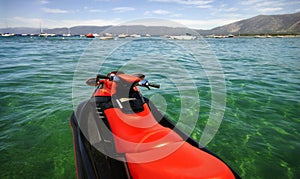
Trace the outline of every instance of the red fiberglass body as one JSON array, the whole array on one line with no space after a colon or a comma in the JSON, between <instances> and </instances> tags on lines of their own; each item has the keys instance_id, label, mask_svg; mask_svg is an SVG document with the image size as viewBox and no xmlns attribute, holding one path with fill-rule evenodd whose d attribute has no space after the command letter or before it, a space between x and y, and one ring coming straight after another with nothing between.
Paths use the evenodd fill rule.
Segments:
<instances>
[{"instance_id":1,"label":"red fiberglass body","mask_svg":"<svg viewBox=\"0 0 300 179\"><path fill-rule=\"evenodd\" d=\"M199 147L199 144L187 136L177 128L153 106L151 102L142 96L139 91L137 86L146 87L158 87L160 85L150 84L144 79L145 75L130 75L122 73L113 72L105 76L100 75L95 79L90 79L87 84L98 86L93 95L92 100L95 105L91 105L97 108L96 112L100 117L96 119L97 130L101 130L106 126L109 132L98 132L100 136L98 138L87 136L81 127L77 129L84 120L88 120L89 115L77 113L71 118L71 123L73 130L77 168L77 174L79 178L130 178L137 179L182 178L186 179L207 178L217 178L221 179L240 178L235 172L219 158L204 148ZM80 111L83 111L88 105L81 105ZM97 150L90 151L90 148L96 148ZM100 119L105 124L99 124Z\"/></svg>"}]
</instances>

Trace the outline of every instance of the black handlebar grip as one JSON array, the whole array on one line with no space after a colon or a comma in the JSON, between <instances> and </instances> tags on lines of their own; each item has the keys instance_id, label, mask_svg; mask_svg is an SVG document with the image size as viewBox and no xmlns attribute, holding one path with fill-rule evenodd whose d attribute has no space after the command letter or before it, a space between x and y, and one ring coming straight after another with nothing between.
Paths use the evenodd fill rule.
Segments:
<instances>
[{"instance_id":1,"label":"black handlebar grip","mask_svg":"<svg viewBox=\"0 0 300 179\"><path fill-rule=\"evenodd\" d=\"M109 77L105 75L97 74L97 79L108 79Z\"/></svg>"},{"instance_id":2,"label":"black handlebar grip","mask_svg":"<svg viewBox=\"0 0 300 179\"><path fill-rule=\"evenodd\" d=\"M148 86L156 88L160 88L160 85L158 84L152 84L148 83Z\"/></svg>"}]
</instances>

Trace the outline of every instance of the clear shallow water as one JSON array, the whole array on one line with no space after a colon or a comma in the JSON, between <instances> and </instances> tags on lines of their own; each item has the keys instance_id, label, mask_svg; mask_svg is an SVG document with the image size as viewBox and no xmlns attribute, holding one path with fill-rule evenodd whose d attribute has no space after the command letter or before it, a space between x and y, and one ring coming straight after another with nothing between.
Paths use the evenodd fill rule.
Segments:
<instances>
[{"instance_id":1,"label":"clear shallow water","mask_svg":"<svg viewBox=\"0 0 300 179\"><path fill-rule=\"evenodd\" d=\"M0 118L0 178L75 178L75 170L72 135L69 125L69 117L73 109L72 92L75 103L89 96L93 88L83 86L86 76L92 76L99 71L107 72L114 69L118 66L123 66L124 71L145 73L151 81L162 85L161 89L148 91L142 90L144 94L160 102L162 98L167 102L158 103L175 122L178 120L181 107L182 98L187 99L193 94L194 85L198 92L201 106L197 125L192 134L195 139L199 140L210 114L211 98L211 89L203 67L196 63L189 51L185 50L182 46L194 47L194 52L200 51L196 56L213 58L204 46L195 41L179 42L168 41L159 39L130 41L105 41L75 38L40 38L15 37L11 38L1 38L0 49L1 64L0 69ZM300 61L300 38L267 39L239 38L236 39L205 39L220 62L224 71L226 86L226 106L223 121L214 139L209 143L207 147L222 158L244 178L300 178L300 159L299 155L300 145ZM178 75L186 79L179 84L183 84L192 78L195 85L184 84L183 95L174 85L178 84ZM186 118L194 117L195 110L191 108L184 111ZM188 130L189 120L185 120L181 125L184 130ZM76 69L87 69L78 76ZM105 51L113 47L114 51L109 53ZM185 105L196 105L194 102ZM73 82L74 71L76 80ZM75 90L71 87L78 86Z\"/></svg>"}]
</instances>

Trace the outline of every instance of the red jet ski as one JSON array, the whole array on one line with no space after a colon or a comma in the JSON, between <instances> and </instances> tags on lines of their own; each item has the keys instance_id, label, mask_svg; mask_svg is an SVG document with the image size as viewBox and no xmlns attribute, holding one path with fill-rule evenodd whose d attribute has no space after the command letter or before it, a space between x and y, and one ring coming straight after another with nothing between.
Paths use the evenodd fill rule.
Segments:
<instances>
[{"instance_id":1,"label":"red jet ski","mask_svg":"<svg viewBox=\"0 0 300 179\"><path fill-rule=\"evenodd\" d=\"M91 78L86 81L87 85L97 86L91 98L81 103L71 117L70 122L73 132L74 145L77 173L77 178L126 179L176 179L180 178L187 179L212 178L217 179L223 179L240 178L238 174L231 169L225 162L191 138L174 125L171 121L156 108L150 100L142 96L138 87L153 88L159 88L160 85L150 83L145 79L145 75L141 74L130 75L119 71L115 71L105 75L99 75L95 78Z\"/></svg>"}]
</instances>

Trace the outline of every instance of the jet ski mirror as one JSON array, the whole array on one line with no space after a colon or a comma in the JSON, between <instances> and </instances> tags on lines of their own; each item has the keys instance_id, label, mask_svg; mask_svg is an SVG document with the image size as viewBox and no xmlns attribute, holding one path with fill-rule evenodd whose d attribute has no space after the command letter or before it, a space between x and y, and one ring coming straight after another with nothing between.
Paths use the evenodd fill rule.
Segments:
<instances>
[{"instance_id":1,"label":"jet ski mirror","mask_svg":"<svg viewBox=\"0 0 300 179\"><path fill-rule=\"evenodd\" d=\"M145 77L145 75L140 73L136 73L138 74L133 74L133 76L135 76L141 79L144 79Z\"/></svg>"},{"instance_id":2,"label":"jet ski mirror","mask_svg":"<svg viewBox=\"0 0 300 179\"><path fill-rule=\"evenodd\" d=\"M96 78L90 78L86 80L86 85L91 86L98 86L98 83Z\"/></svg>"}]
</instances>

